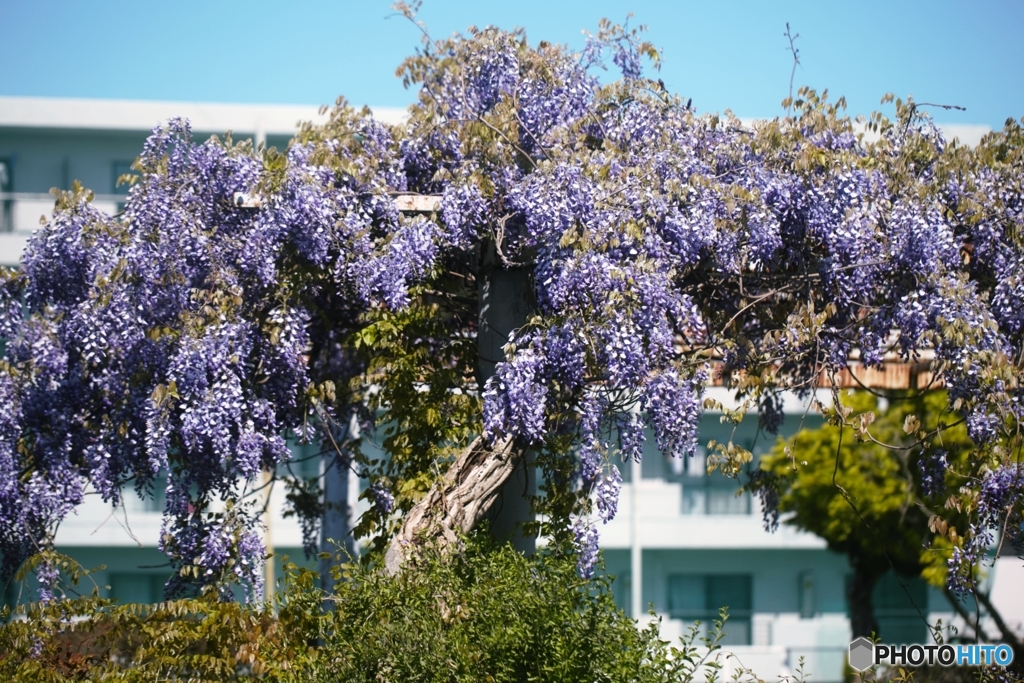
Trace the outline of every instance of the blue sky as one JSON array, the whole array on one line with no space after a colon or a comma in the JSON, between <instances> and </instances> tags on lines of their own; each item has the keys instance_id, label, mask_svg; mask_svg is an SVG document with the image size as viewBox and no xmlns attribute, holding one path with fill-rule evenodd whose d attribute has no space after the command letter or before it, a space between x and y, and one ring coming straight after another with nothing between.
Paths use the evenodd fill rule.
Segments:
<instances>
[{"instance_id":1,"label":"blue sky","mask_svg":"<svg viewBox=\"0 0 1024 683\"><path fill-rule=\"evenodd\" d=\"M783 35L787 20L796 34L802 63L794 81L847 96L851 113L869 113L885 92L967 107L967 112L934 112L937 122L987 124L998 129L1006 118L1024 116L1024 5L1023 1L915 2L863 0L856 2L710 2L634 0L515 0L502 2L426 0L420 14L434 37L447 35L471 26L525 27L532 42L543 40L582 46L581 29L595 30L601 16L621 22L632 11L634 24L648 23L650 40L664 49L663 79L669 89L691 98L699 112L730 110L743 117L776 116L788 90L791 62ZM393 76L396 66L419 45L419 30L389 9L390 0L296 0L292 2L144 1L0 0L0 95L144 99L256 103L325 104L344 94L354 105L405 106L415 97Z\"/></svg>"}]
</instances>

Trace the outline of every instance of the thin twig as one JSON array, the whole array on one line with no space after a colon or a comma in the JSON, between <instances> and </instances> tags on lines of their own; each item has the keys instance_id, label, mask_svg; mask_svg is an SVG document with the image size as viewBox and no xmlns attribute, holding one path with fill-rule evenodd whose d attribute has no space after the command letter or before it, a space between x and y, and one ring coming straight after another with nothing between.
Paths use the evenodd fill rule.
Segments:
<instances>
[{"instance_id":1,"label":"thin twig","mask_svg":"<svg viewBox=\"0 0 1024 683\"><path fill-rule=\"evenodd\" d=\"M793 92L793 86L796 68L800 65L799 54L799 50L795 46L795 40L799 38L799 34L792 35L789 24L787 21L784 35L789 43L789 50L793 57L793 62L789 84L789 105L788 109L792 110Z\"/></svg>"}]
</instances>

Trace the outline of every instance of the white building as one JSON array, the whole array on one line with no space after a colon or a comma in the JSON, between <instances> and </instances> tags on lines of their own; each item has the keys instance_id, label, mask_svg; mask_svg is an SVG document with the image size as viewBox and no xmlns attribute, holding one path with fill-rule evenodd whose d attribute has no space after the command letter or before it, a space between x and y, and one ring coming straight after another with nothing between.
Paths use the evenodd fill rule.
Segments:
<instances>
[{"instance_id":1,"label":"white building","mask_svg":"<svg viewBox=\"0 0 1024 683\"><path fill-rule=\"evenodd\" d=\"M613 585L618 602L634 617L643 618L649 606L662 618L665 637L679 635L693 620L713 621L720 605L729 604L731 616L725 641L743 663L765 678L793 672L800 656L816 682L840 681L850 635L844 586L850 571L845 557L829 552L819 538L785 527L772 535L763 530L759 505L747 495L735 496L735 485L718 475L706 476L700 456L685 463L661 458L650 439L642 465L626 467L618 517L600 530L607 571L617 577ZM45 99L0 97L0 265L17 265L29 234L52 209L51 187L67 189L76 178L96 193L95 205L114 212L127 190L116 187L116 178L127 171L153 126L176 115L190 119L197 137L233 131L235 139L247 138L283 149L300 121L320 119L316 109L309 107ZM86 566L107 565L95 578L99 585L109 584L113 595L125 601L157 600L167 573L166 559L155 549L163 503L132 499L114 513L95 496L63 524L57 538L58 546ZM894 580L886 579L875 594L883 641L926 642L927 629L907 595ZM994 598L1009 622L1020 625L1024 618L1021 561L1001 558L991 575ZM301 558L301 534L295 519L283 519L278 500L268 520L270 540L277 553ZM918 582L911 584L910 595L933 624L938 617L948 624L952 613L941 593ZM758 454L772 445L762 436L755 442L756 420L748 420L739 426L736 440ZM702 440L729 438L717 415L707 414L702 421ZM976 126L950 132L975 140L980 132ZM383 109L377 114L386 120L400 120L403 112ZM794 431L796 418L783 427Z\"/></svg>"}]
</instances>

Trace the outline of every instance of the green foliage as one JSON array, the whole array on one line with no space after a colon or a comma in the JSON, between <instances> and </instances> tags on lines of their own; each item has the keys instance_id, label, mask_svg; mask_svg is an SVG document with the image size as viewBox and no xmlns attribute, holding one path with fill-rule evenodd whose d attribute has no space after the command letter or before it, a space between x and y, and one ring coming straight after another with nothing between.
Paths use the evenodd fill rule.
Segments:
<instances>
[{"instance_id":1,"label":"green foliage","mask_svg":"<svg viewBox=\"0 0 1024 683\"><path fill-rule=\"evenodd\" d=\"M336 566L337 593L324 598L315 573L288 564L273 606L251 606L217 600L214 591L195 599L170 601L154 605L118 605L94 595L29 605L13 615L6 611L0 631L0 681L221 681L258 679L268 681L494 681L635 681L656 683L720 677L727 657L718 646L726 616L724 611L706 638L699 638L696 625L676 648L660 639L657 619L641 630L615 606L607 576L588 581L578 577L575 555L548 548L526 558L509 546L497 547L483 531L468 539L460 555L425 551L398 576L388 578L374 567L355 563Z\"/></svg>"},{"instance_id":2,"label":"green foliage","mask_svg":"<svg viewBox=\"0 0 1024 683\"><path fill-rule=\"evenodd\" d=\"M135 682L165 680L220 681L254 678L275 681L306 680L302 672L312 671L319 654L311 645L323 624L316 574L291 567L275 610L219 600L215 591L208 591L199 598L168 601L153 605L132 604L120 605L99 597L96 590L89 596L25 605L12 612L4 607L0 629L0 681L112 681Z\"/></svg>"},{"instance_id":3,"label":"green foliage","mask_svg":"<svg viewBox=\"0 0 1024 683\"><path fill-rule=\"evenodd\" d=\"M951 546L947 537L957 538L957 511L944 505L949 491L955 491L965 480L963 474L972 445L962 424L949 411L946 393L937 391L892 397L887 409L881 410L878 399L865 391L844 395L838 408L825 414L832 421L818 429L801 431L785 442L780 441L760 467L772 475L779 494L778 511L790 514L786 522L823 538L831 549L885 570L892 568L906 575L923 574L933 585L943 586ZM949 467L945 475L946 492L926 496L921 486L921 461L939 449L946 451Z\"/></svg>"},{"instance_id":4,"label":"green foliage","mask_svg":"<svg viewBox=\"0 0 1024 683\"><path fill-rule=\"evenodd\" d=\"M478 394L465 388L475 385L477 355L475 339L460 333L476 314L467 305L470 296L465 277L454 268L435 275L428 286L413 291L415 298L405 310L395 312L380 308L366 314L366 326L353 335L353 345L365 361L370 382L358 381L368 408L377 416L378 434L384 435L381 445L387 456L385 461L362 462L395 495L395 513L406 513L429 489L459 451L482 431L480 400ZM398 519L385 517L374 507L363 516L355 530L357 537L374 536L374 548L382 548Z\"/></svg>"},{"instance_id":5,"label":"green foliage","mask_svg":"<svg viewBox=\"0 0 1024 683\"><path fill-rule=\"evenodd\" d=\"M653 657L660 646L652 633L638 633L633 622L615 608L606 578L592 582L579 578L574 559L546 551L528 559L509 547L489 548L471 545L464 554L447 559L430 553L417 559L416 566L391 579L371 569L350 567L335 599L336 630L327 644L337 657L326 666L331 680L362 681L578 681L657 680Z\"/></svg>"}]
</instances>

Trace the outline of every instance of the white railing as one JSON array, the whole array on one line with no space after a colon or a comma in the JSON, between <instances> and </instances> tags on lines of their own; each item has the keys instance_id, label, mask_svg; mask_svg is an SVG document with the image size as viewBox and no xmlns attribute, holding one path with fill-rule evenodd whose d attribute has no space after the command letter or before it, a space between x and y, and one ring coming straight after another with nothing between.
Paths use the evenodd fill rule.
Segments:
<instances>
[{"instance_id":1,"label":"white railing","mask_svg":"<svg viewBox=\"0 0 1024 683\"><path fill-rule=\"evenodd\" d=\"M0 266L18 266L29 237L40 225L41 220L49 219L52 214L55 202L54 196L48 193L12 192L0 192ZM96 208L109 214L116 214L119 204L125 201L126 195L110 194L95 194L92 203Z\"/></svg>"},{"instance_id":2,"label":"white railing","mask_svg":"<svg viewBox=\"0 0 1024 683\"><path fill-rule=\"evenodd\" d=\"M40 218L44 216L48 218L52 213L55 201L54 196L48 193L14 192L0 192L0 234L8 234L15 233L25 235L31 234L40 224ZM93 204L98 208L111 213L115 212L118 204L125 201L126 196L118 194L94 194Z\"/></svg>"}]
</instances>

